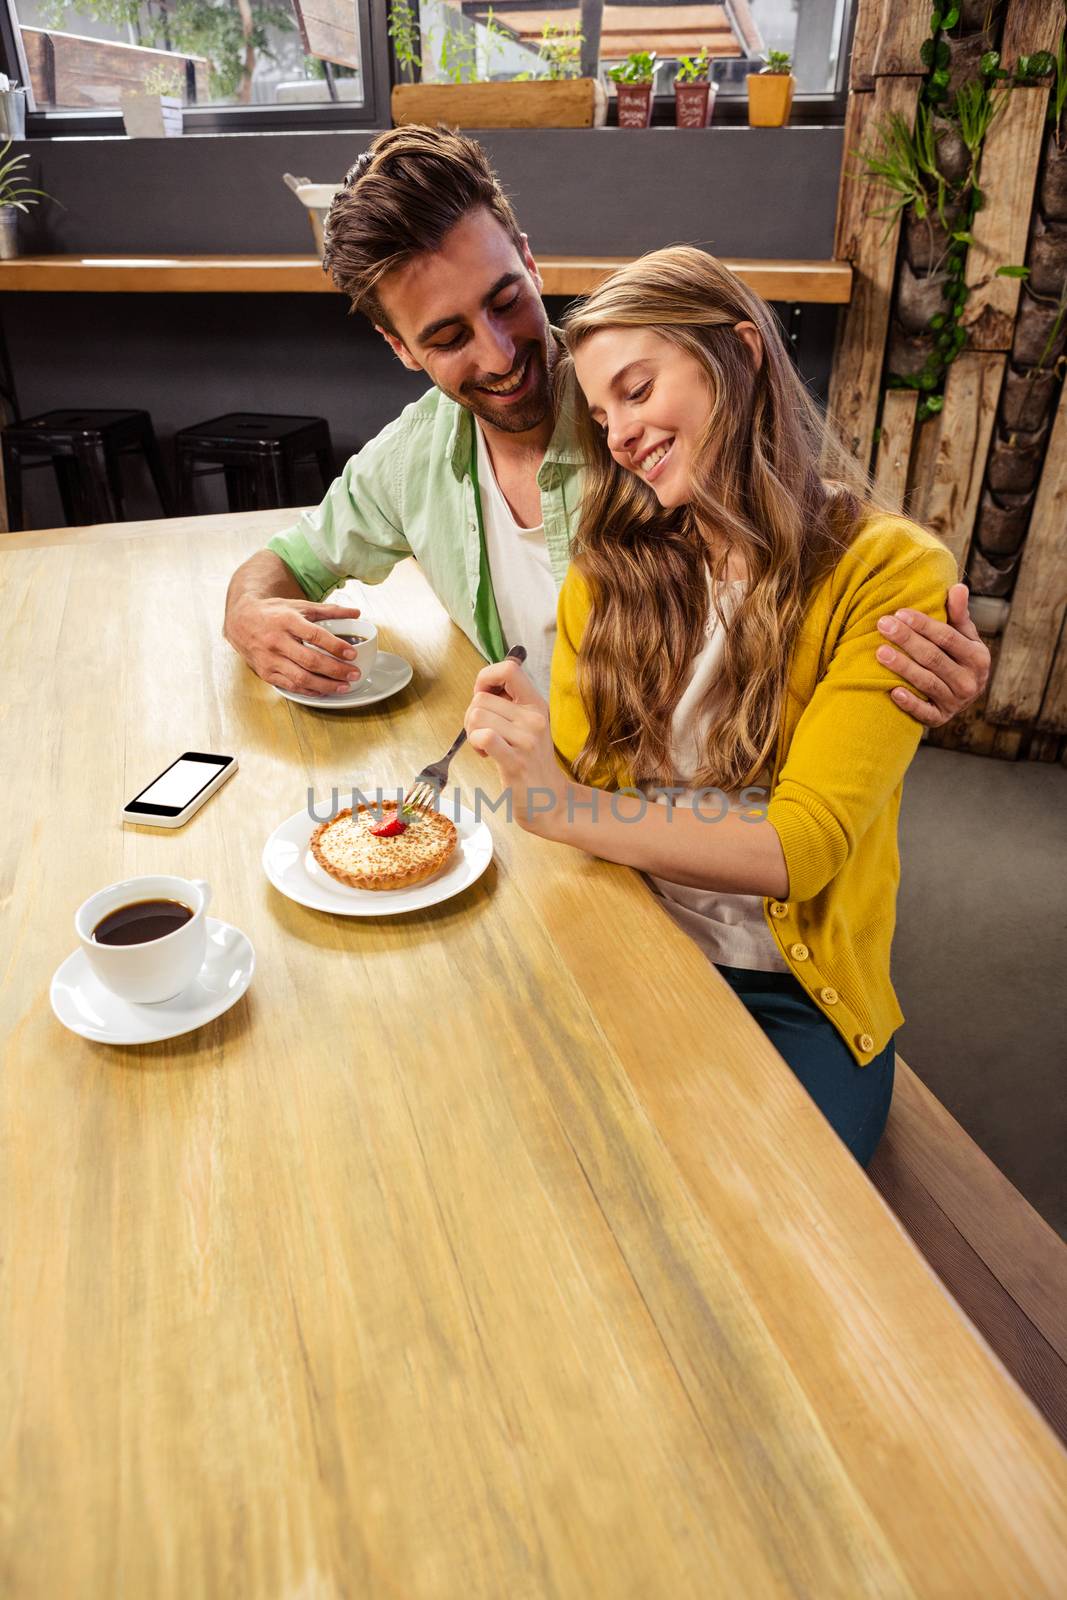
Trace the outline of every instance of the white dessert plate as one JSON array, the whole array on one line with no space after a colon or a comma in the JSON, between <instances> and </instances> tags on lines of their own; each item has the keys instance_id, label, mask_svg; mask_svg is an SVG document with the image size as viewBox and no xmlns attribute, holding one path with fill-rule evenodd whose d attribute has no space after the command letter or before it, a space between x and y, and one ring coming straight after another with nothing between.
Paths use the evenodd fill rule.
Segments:
<instances>
[{"instance_id":1,"label":"white dessert plate","mask_svg":"<svg viewBox=\"0 0 1067 1600\"><path fill-rule=\"evenodd\" d=\"M309 849L310 835L328 813L328 802L315 801L316 820L304 808L283 822L265 843L262 861L267 877L280 892L305 907L344 916L385 916L424 909L461 893L483 874L493 856L493 838L487 825L445 791L440 804L441 813L455 821L459 836L454 854L434 876L405 889L375 891L355 889L341 883L322 870Z\"/></svg>"},{"instance_id":2,"label":"white dessert plate","mask_svg":"<svg viewBox=\"0 0 1067 1600\"><path fill-rule=\"evenodd\" d=\"M330 711L363 709L389 697L407 686L413 675L413 667L403 658L390 652L378 651L371 674L364 680L359 680L354 688L345 693L332 693L321 696L302 694L273 686L277 694L297 704Z\"/></svg>"},{"instance_id":3,"label":"white dessert plate","mask_svg":"<svg viewBox=\"0 0 1067 1600\"><path fill-rule=\"evenodd\" d=\"M208 1023L232 1007L247 992L256 966L252 943L242 931L216 918L207 917L207 955L198 975L186 989L171 999L157 1004L137 1004L117 997L99 981L80 948L64 961L53 976L50 992L51 1005L58 1020L74 1033L91 1040L116 1045L137 1045L172 1039Z\"/></svg>"}]
</instances>

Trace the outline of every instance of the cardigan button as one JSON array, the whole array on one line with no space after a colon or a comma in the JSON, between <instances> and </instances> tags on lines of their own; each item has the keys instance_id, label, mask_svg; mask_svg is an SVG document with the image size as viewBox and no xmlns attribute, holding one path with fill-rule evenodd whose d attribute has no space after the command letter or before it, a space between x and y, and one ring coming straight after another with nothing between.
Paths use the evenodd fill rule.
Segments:
<instances>
[{"instance_id":1,"label":"cardigan button","mask_svg":"<svg viewBox=\"0 0 1067 1600\"><path fill-rule=\"evenodd\" d=\"M820 997L826 1005L830 1005L837 1004L839 997L838 992L831 987L827 986L820 989Z\"/></svg>"},{"instance_id":2,"label":"cardigan button","mask_svg":"<svg viewBox=\"0 0 1067 1600\"><path fill-rule=\"evenodd\" d=\"M856 1036L856 1042L858 1049L863 1053L871 1053L874 1049L874 1038L865 1032Z\"/></svg>"},{"instance_id":3,"label":"cardigan button","mask_svg":"<svg viewBox=\"0 0 1067 1600\"><path fill-rule=\"evenodd\" d=\"M806 945L798 942L790 946L789 954L798 962L803 962L809 958L810 952Z\"/></svg>"},{"instance_id":4,"label":"cardigan button","mask_svg":"<svg viewBox=\"0 0 1067 1600\"><path fill-rule=\"evenodd\" d=\"M772 916L779 919L788 915L788 906L782 902L772 901L769 908Z\"/></svg>"}]
</instances>

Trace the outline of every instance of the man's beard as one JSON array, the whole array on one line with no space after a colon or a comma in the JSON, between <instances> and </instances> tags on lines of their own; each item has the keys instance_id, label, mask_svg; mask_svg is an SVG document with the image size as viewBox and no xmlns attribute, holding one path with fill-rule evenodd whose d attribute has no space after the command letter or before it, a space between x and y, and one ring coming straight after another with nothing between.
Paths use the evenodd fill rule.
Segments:
<instances>
[{"instance_id":1,"label":"man's beard","mask_svg":"<svg viewBox=\"0 0 1067 1600\"><path fill-rule=\"evenodd\" d=\"M514 380L529 362L523 381L531 386L520 401L509 404L503 402L495 403L493 396L472 381L465 384L456 399L482 421L502 431L517 433L526 432L540 425L551 412L553 401L550 374L545 361L544 349L538 341L530 341L517 355L512 371L491 380L498 383Z\"/></svg>"}]
</instances>

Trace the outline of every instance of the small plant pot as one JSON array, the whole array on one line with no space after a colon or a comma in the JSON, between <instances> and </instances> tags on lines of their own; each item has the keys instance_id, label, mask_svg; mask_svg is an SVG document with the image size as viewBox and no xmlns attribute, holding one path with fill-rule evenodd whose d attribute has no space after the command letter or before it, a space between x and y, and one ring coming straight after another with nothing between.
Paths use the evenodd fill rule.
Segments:
<instances>
[{"instance_id":1,"label":"small plant pot","mask_svg":"<svg viewBox=\"0 0 1067 1600\"><path fill-rule=\"evenodd\" d=\"M130 137L168 137L181 135L183 124L182 101L180 97L150 95L134 92L121 94L120 100L126 133Z\"/></svg>"},{"instance_id":2,"label":"small plant pot","mask_svg":"<svg viewBox=\"0 0 1067 1600\"><path fill-rule=\"evenodd\" d=\"M968 584L973 595L997 598L1009 595L1014 585L1016 569L1021 558L1021 552L993 562L976 546L972 551L968 564Z\"/></svg>"},{"instance_id":3,"label":"small plant pot","mask_svg":"<svg viewBox=\"0 0 1067 1600\"><path fill-rule=\"evenodd\" d=\"M15 208L8 206L0 206L0 260L8 260L16 258L19 254L18 241L18 213Z\"/></svg>"},{"instance_id":4,"label":"small plant pot","mask_svg":"<svg viewBox=\"0 0 1067 1600\"><path fill-rule=\"evenodd\" d=\"M934 348L934 336L929 334L909 334L894 320L890 336L888 355L888 369L891 374L900 377L915 377L921 372Z\"/></svg>"},{"instance_id":5,"label":"small plant pot","mask_svg":"<svg viewBox=\"0 0 1067 1600\"><path fill-rule=\"evenodd\" d=\"M1050 410L1057 387L1057 375L1052 370L1008 368L1001 397L999 422L1003 432L1034 432L1043 426Z\"/></svg>"},{"instance_id":6,"label":"small plant pot","mask_svg":"<svg viewBox=\"0 0 1067 1600\"><path fill-rule=\"evenodd\" d=\"M1013 555L1020 549L1028 528L1033 498L1033 494L1011 494L997 497L988 489L984 489L982 496L974 535L982 548L990 557L1007 557Z\"/></svg>"},{"instance_id":7,"label":"small plant pot","mask_svg":"<svg viewBox=\"0 0 1067 1600\"><path fill-rule=\"evenodd\" d=\"M1048 223L1038 214L1036 218L1027 261L1030 268L1028 285L1035 294L1058 297L1063 291L1067 278L1067 224Z\"/></svg>"},{"instance_id":8,"label":"small plant pot","mask_svg":"<svg viewBox=\"0 0 1067 1600\"><path fill-rule=\"evenodd\" d=\"M896 314L902 327L911 335L925 332L933 315L947 311L944 293L948 280L948 272L938 272L923 276L914 273L905 259L900 265L896 297Z\"/></svg>"},{"instance_id":9,"label":"small plant pot","mask_svg":"<svg viewBox=\"0 0 1067 1600\"><path fill-rule=\"evenodd\" d=\"M987 462L986 481L989 489L996 494L1027 495L1035 486L1041 471L1046 451L1046 429L1042 427L1034 433L1013 433L1007 436L996 434Z\"/></svg>"},{"instance_id":10,"label":"small plant pot","mask_svg":"<svg viewBox=\"0 0 1067 1600\"><path fill-rule=\"evenodd\" d=\"M706 128L711 122L717 87L709 82L694 82L675 86L676 126L680 128Z\"/></svg>"},{"instance_id":11,"label":"small plant pot","mask_svg":"<svg viewBox=\"0 0 1067 1600\"><path fill-rule=\"evenodd\" d=\"M936 165L942 176L951 183L960 183L970 169L970 154L955 124L947 118L935 116L933 120Z\"/></svg>"},{"instance_id":12,"label":"small plant pot","mask_svg":"<svg viewBox=\"0 0 1067 1600\"><path fill-rule=\"evenodd\" d=\"M936 212L926 218L918 218L913 207L909 206L905 213L904 225L906 258L913 271L919 275L931 273L941 265L951 244L950 231L959 227L962 220L962 208L946 206L945 212L947 227L943 226Z\"/></svg>"},{"instance_id":13,"label":"small plant pot","mask_svg":"<svg viewBox=\"0 0 1067 1600\"><path fill-rule=\"evenodd\" d=\"M630 84L618 83L616 87L618 124L619 128L647 128L651 124L653 104L653 84Z\"/></svg>"},{"instance_id":14,"label":"small plant pot","mask_svg":"<svg viewBox=\"0 0 1067 1600\"><path fill-rule=\"evenodd\" d=\"M758 127L783 127L789 118L796 81L794 74L752 73L747 78L749 126Z\"/></svg>"},{"instance_id":15,"label":"small plant pot","mask_svg":"<svg viewBox=\"0 0 1067 1600\"><path fill-rule=\"evenodd\" d=\"M944 35L944 42L948 49L949 55L947 92L951 100L964 83L977 79L982 56L995 48L992 33L989 29L965 37L955 38Z\"/></svg>"},{"instance_id":16,"label":"small plant pot","mask_svg":"<svg viewBox=\"0 0 1067 1600\"><path fill-rule=\"evenodd\" d=\"M1039 194L1040 210L1048 221L1067 222L1067 139L1061 144L1057 141L1054 132L1050 132L1046 141L1044 169Z\"/></svg>"},{"instance_id":17,"label":"small plant pot","mask_svg":"<svg viewBox=\"0 0 1067 1600\"><path fill-rule=\"evenodd\" d=\"M1024 285L1019 304L1012 349L1012 362L1018 366L1051 368L1063 353L1067 329L1067 318L1063 315L1059 302L1051 297L1039 298L1030 292L1028 286Z\"/></svg>"}]
</instances>

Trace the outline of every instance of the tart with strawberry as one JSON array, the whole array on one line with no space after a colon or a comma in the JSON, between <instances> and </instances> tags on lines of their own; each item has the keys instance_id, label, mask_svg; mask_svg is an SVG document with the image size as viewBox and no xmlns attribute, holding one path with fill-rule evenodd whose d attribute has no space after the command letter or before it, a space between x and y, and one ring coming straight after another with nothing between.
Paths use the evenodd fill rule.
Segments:
<instances>
[{"instance_id":1,"label":"tart with strawberry","mask_svg":"<svg viewBox=\"0 0 1067 1600\"><path fill-rule=\"evenodd\" d=\"M370 890L392 890L410 887L434 875L446 864L456 848L458 836L454 822L437 812L398 810L397 801L386 801L379 805L345 809L332 819L318 826L308 841L317 864L334 879L352 888Z\"/></svg>"}]
</instances>

